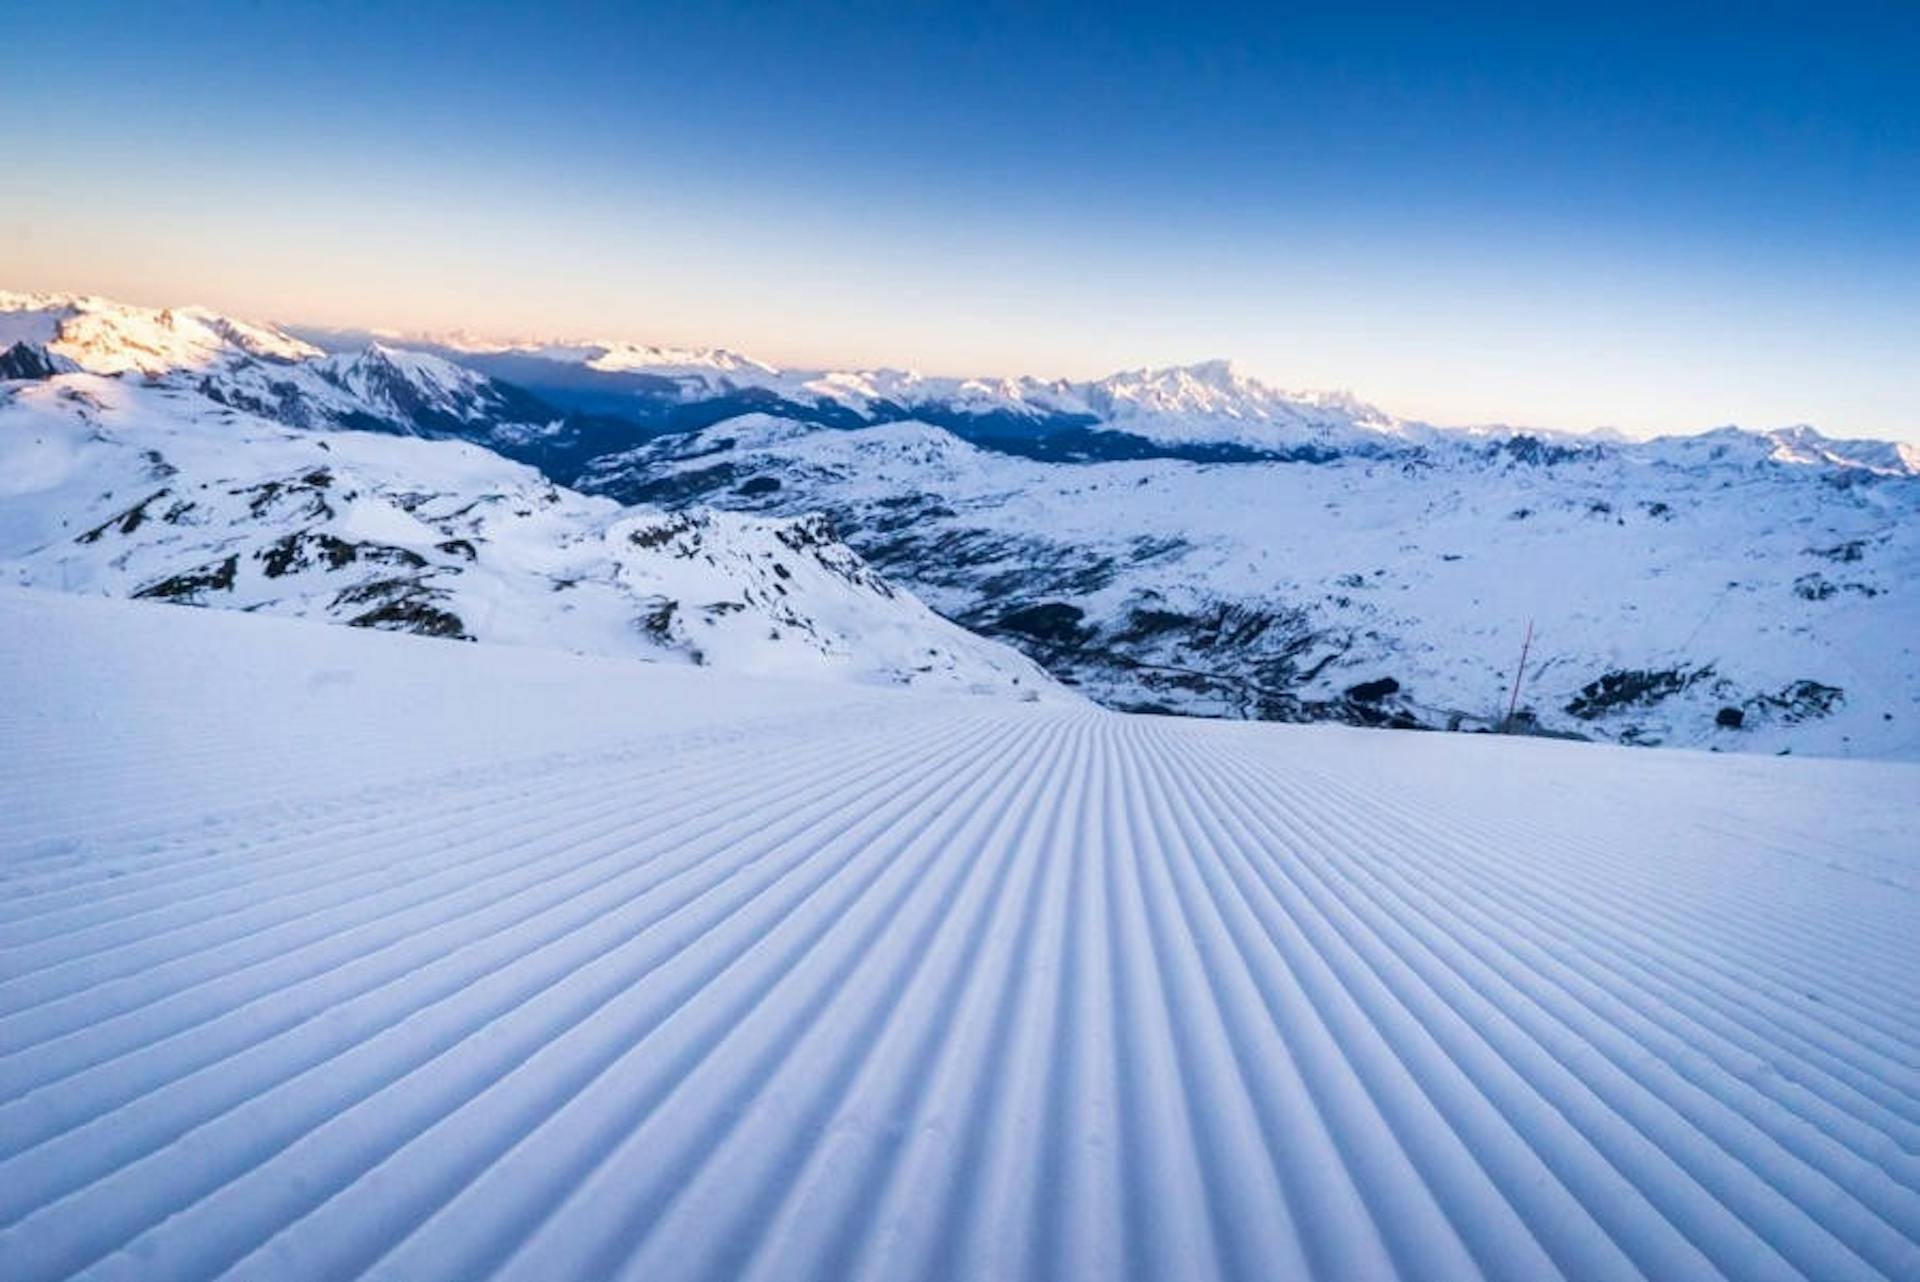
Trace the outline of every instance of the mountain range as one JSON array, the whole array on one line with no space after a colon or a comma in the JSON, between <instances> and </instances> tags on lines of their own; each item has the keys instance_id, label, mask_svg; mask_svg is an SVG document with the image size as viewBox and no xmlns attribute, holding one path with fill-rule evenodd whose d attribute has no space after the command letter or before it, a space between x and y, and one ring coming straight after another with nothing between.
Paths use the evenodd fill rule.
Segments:
<instances>
[{"instance_id":1,"label":"mountain range","mask_svg":"<svg viewBox=\"0 0 1920 1282\"><path fill-rule=\"evenodd\" d=\"M1512 728L1624 742L1834 754L1920 756L1920 449L1901 443L1834 439L1804 426L1762 432L1730 428L1646 441L1509 428L1448 428L1397 418L1350 395L1281 392L1218 362L1123 373L1095 381L929 378L902 371L789 371L722 349L395 336L252 325L197 308L155 310L72 296L0 295L0 449L7 449L3 562L16 579L138 595L174 579L182 599L291 610L430 631L603 650L628 646L765 664L768 633L833 638L803 647L881 680L939 678L965 688L1058 692L1052 677L1109 706L1186 714L1454 729ZM345 467L354 479L334 481L420 527L356 526L330 496L286 490L289 478ZM816 551L835 587L800 608L787 579L794 540ZM630 537L643 526L711 580L671 585ZM288 538L327 586L290 592L264 581ZM157 519L185 483L223 498L199 501L191 537ZM102 432L117 445L112 499L92 494L104 465L82 457ZM449 516L476 498L489 517ZM282 485L257 511L245 495ZM149 451L189 478L163 477Z\"/></svg>"},{"instance_id":2,"label":"mountain range","mask_svg":"<svg viewBox=\"0 0 1920 1282\"><path fill-rule=\"evenodd\" d=\"M77 327L88 341L35 341L17 337L7 351L16 368L52 371L0 382L0 574L21 585L325 619L362 627L707 665L743 672L816 677L1031 698L1072 698L1025 657L952 624L873 571L817 518L777 519L701 509L634 508L571 491L481 445L443 437L504 431L530 402L521 392L428 356L379 350L332 358L191 312L143 316L124 308L109 325ZM25 308L0 317L25 329Z\"/></svg>"}]
</instances>

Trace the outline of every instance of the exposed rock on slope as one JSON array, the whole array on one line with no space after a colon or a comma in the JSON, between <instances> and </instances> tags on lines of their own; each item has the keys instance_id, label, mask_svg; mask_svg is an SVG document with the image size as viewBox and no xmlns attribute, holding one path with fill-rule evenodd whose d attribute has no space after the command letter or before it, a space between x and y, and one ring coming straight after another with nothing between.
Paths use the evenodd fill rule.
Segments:
<instances>
[{"instance_id":1,"label":"exposed rock on slope","mask_svg":"<svg viewBox=\"0 0 1920 1282\"><path fill-rule=\"evenodd\" d=\"M1920 755L1920 481L1855 457L1816 456L1803 437L1791 456L1749 433L1716 440L1562 445L1527 436L1433 441L1404 456L1209 465L1166 459L1059 465L978 448L935 426L908 423L845 431L750 415L597 461L582 486L630 500L721 505L768 514L821 510L862 554L960 622L1012 643L1110 706L1221 716L1473 729L1503 722L1524 626L1531 617L1539 633L1522 686L1523 725L1581 737L1771 751Z\"/></svg>"},{"instance_id":2,"label":"exposed rock on slope","mask_svg":"<svg viewBox=\"0 0 1920 1282\"><path fill-rule=\"evenodd\" d=\"M79 365L291 425L471 440L538 467L553 482L674 507L705 504L786 518L824 511L854 548L951 617L1011 642L1109 705L1222 716L1472 729L1503 721L1521 632L1532 617L1541 639L1523 682L1519 724L1547 733L1773 751L1920 754L1919 448L1830 438L1803 427L1756 433L1732 428L1647 442L1501 428L1454 430L1397 419L1348 395L1278 391L1220 362L1127 372L1091 382L926 378L906 371L785 371L726 350L446 341L423 353L358 334L347 350L195 309L143 310L101 300L0 295L0 364L15 378L45 380ZM249 570L216 560L158 581L184 597L242 589ZM430 621L418 596L340 606ZM672 614L660 641L693 616Z\"/></svg>"},{"instance_id":3,"label":"exposed rock on slope","mask_svg":"<svg viewBox=\"0 0 1920 1282\"><path fill-rule=\"evenodd\" d=\"M1067 697L1027 659L942 619L873 572L819 521L632 509L558 488L531 470L471 445L353 432L293 430L212 403L189 390L69 373L47 381L0 384L0 576L15 583L329 619L362 627L713 664L746 671L792 673L1037 697Z\"/></svg>"}]
</instances>

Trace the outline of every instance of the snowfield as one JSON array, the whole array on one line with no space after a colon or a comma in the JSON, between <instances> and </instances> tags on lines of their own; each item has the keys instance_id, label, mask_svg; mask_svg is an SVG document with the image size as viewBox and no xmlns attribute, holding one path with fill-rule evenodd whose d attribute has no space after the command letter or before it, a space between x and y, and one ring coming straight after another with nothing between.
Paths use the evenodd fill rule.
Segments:
<instances>
[{"instance_id":1,"label":"snowfield","mask_svg":"<svg viewBox=\"0 0 1920 1282\"><path fill-rule=\"evenodd\" d=\"M1920 760L1920 445L1833 438L1805 426L1656 438L1434 425L1398 418L1345 393L1282 391L1218 362L1126 371L1098 381L927 377L900 370L783 370L724 349L415 338L419 351L350 331L294 333L193 308L150 309L89 297L0 293L0 583L170 599L601 654L645 653L755 672L1068 698L1064 685L1114 710L1468 731L1519 721L1555 736L1745 752Z\"/></svg>"},{"instance_id":2,"label":"snowfield","mask_svg":"<svg viewBox=\"0 0 1920 1282\"><path fill-rule=\"evenodd\" d=\"M283 426L175 387L70 372L43 380L0 383L0 582L333 620L358 626L849 682L919 685L1056 700L1073 698L1027 658L954 625L872 571L818 519L772 520L721 512L630 508L556 487L533 470L470 443Z\"/></svg>"},{"instance_id":3,"label":"snowfield","mask_svg":"<svg viewBox=\"0 0 1920 1282\"><path fill-rule=\"evenodd\" d=\"M4 588L0 608L0 1277L522 1279L1179 1278L1916 1278L1920 1262L1920 766L1115 715L1092 707L805 682L323 626L306 621Z\"/></svg>"},{"instance_id":4,"label":"snowfield","mask_svg":"<svg viewBox=\"0 0 1920 1282\"><path fill-rule=\"evenodd\" d=\"M1536 625L1520 706L1550 731L1631 743L1822 755L1920 759L1920 479L1777 458L1780 442L1731 432L1643 445L1570 448L1527 439L1486 450L1457 441L1422 458L1209 463L1163 458L1066 463L1007 456L925 423L895 423L849 431L750 414L600 461L579 486L630 502L697 503L769 516L823 511L855 551L950 619L1022 648L1057 676L1109 707L1215 716L1478 728L1504 715L1528 619Z\"/></svg>"}]
</instances>

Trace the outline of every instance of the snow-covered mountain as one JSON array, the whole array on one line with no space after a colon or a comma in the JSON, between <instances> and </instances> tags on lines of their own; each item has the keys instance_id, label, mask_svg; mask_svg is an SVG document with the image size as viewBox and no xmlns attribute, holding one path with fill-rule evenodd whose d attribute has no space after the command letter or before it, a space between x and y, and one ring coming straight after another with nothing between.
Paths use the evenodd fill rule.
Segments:
<instances>
[{"instance_id":1,"label":"snow-covered mountain","mask_svg":"<svg viewBox=\"0 0 1920 1282\"><path fill-rule=\"evenodd\" d=\"M1321 461L1337 457L1422 458L1436 451L1506 445L1555 455L1626 444L1612 433L1572 434L1515 426L1444 428L1397 417L1346 392L1280 390L1242 373L1226 360L1121 372L1099 380L927 377L911 371L784 369L728 349L659 347L623 341L489 341L462 334L402 337L370 331L291 330L227 317L198 306L156 310L89 296L0 293L0 360L21 363L20 378L68 368L108 374L135 372L295 426L348 426L410 434L480 439L568 483L596 459L663 432L687 432L753 411L841 428L910 421L933 423L985 448L1049 460L1084 461L1163 456L1201 461ZM1767 432L1729 428L1645 444L1646 454L1702 464L1745 456L1920 476L1920 447L1903 443L1835 439L1802 425Z\"/></svg>"},{"instance_id":2,"label":"snow-covered mountain","mask_svg":"<svg viewBox=\"0 0 1920 1282\"><path fill-rule=\"evenodd\" d=\"M1508 424L1452 428L1397 417L1345 391L1282 390L1250 377L1225 360L1120 372L1098 380L927 377L910 371L782 369L726 349L655 348L616 341L498 343L441 334L406 342L540 394L552 403L629 422L651 433L692 431L748 413L768 413L802 422L846 428L915 420L940 426L979 446L1047 461L1079 462L1164 457L1200 462L1323 461L1341 457L1404 458L1506 445L1557 456L1632 443L1610 430L1576 434ZM1737 455L1851 468L1893 475L1920 475L1920 445L1828 438L1807 425L1759 431L1730 428L1643 444L1643 455L1712 463ZM552 451L551 462L570 480L596 457L568 440ZM313 331L311 336L331 347L369 342L368 332ZM610 443L605 433L590 433L595 448Z\"/></svg>"},{"instance_id":3,"label":"snow-covered mountain","mask_svg":"<svg viewBox=\"0 0 1920 1282\"><path fill-rule=\"evenodd\" d=\"M319 349L272 326L240 321L197 306L159 309L133 306L93 296L0 292L0 350L23 343L56 354L91 372L106 374L135 373L157 376L176 372L215 370L243 357L287 365L321 356Z\"/></svg>"},{"instance_id":4,"label":"snow-covered mountain","mask_svg":"<svg viewBox=\"0 0 1920 1282\"><path fill-rule=\"evenodd\" d=\"M1763 432L1730 428L1643 442L1504 427L1452 429L1398 419L1350 395L1277 391L1221 362L1133 371L1094 381L927 378L910 372L785 370L727 349L660 348L622 342L492 342L279 330L188 308L159 311L82 298L0 294L0 377L44 379L76 368L304 430L347 428L470 441L539 468L551 483L689 511L703 543L720 537L706 506L789 520L824 512L852 548L954 620L1006 640L1105 703L1199 714L1471 729L1502 722L1526 621L1540 633L1521 686L1522 723L1560 734L1731 748L1920 755L1919 556L1920 448L1829 438L1805 426Z\"/></svg>"},{"instance_id":5,"label":"snow-covered mountain","mask_svg":"<svg viewBox=\"0 0 1920 1282\"><path fill-rule=\"evenodd\" d=\"M26 585L328 619L365 627L773 672L1036 697L1066 697L1028 659L942 619L873 572L816 518L766 519L727 513L632 509L556 487L533 470L471 444L363 432L295 429L213 402L191 388L81 373L0 384L0 579ZM382 374L364 363L328 372L377 392Z\"/></svg>"},{"instance_id":6,"label":"snow-covered mountain","mask_svg":"<svg viewBox=\"0 0 1920 1282\"><path fill-rule=\"evenodd\" d=\"M428 342L471 356L511 353L561 363L579 364L604 373L647 372L667 376L706 380L709 386L721 386L725 382L779 377L778 368L729 349L668 347L617 340L570 342L497 342L455 334Z\"/></svg>"},{"instance_id":7,"label":"snow-covered mountain","mask_svg":"<svg viewBox=\"0 0 1920 1282\"><path fill-rule=\"evenodd\" d=\"M1315 448L1363 452L1392 447L1423 426L1403 422L1348 394L1281 391L1243 374L1223 359L1190 365L1124 372L1077 389L1089 411L1110 427L1165 442L1214 441L1264 450Z\"/></svg>"},{"instance_id":8,"label":"snow-covered mountain","mask_svg":"<svg viewBox=\"0 0 1920 1282\"><path fill-rule=\"evenodd\" d=\"M1167 458L1063 465L981 449L931 424L901 423L845 432L759 415L599 461L582 486L629 500L722 505L764 514L825 511L855 548L952 618L1016 644L1105 704L1206 715L1474 729L1503 721L1528 620L1536 632L1520 694L1521 716L1537 729L1629 742L1848 754L1920 756L1920 478L1873 469L1854 443L1736 434L1634 444L1558 444L1529 436L1432 442L1406 455L1209 464Z\"/></svg>"},{"instance_id":9,"label":"snow-covered mountain","mask_svg":"<svg viewBox=\"0 0 1920 1282\"><path fill-rule=\"evenodd\" d=\"M833 370L782 369L723 349L657 349L613 342L490 344L445 337L425 340L432 351L536 390L557 402L630 417L652 426L683 430L755 410L844 428L907 420L934 422L983 443L1040 455L1078 458L1170 453L1225 458L1379 451L1399 447L1430 428L1399 420L1345 393L1286 392L1239 373L1227 361L1123 372L1092 381L932 377L895 369Z\"/></svg>"},{"instance_id":10,"label":"snow-covered mountain","mask_svg":"<svg viewBox=\"0 0 1920 1282\"><path fill-rule=\"evenodd\" d=\"M153 309L84 296L0 294L0 377L39 377L64 370L137 377L150 384L195 392L227 406L297 427L349 427L403 434L512 442L564 433L570 428L565 415L527 392L431 354L371 344L357 350L330 354L280 329L231 319L203 308Z\"/></svg>"}]
</instances>

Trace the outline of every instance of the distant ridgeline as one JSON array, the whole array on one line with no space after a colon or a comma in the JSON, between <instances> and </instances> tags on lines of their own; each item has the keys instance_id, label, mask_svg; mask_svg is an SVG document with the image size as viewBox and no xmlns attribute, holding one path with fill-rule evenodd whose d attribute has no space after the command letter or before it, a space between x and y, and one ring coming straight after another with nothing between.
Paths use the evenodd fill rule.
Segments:
<instances>
[{"instance_id":1,"label":"distant ridgeline","mask_svg":"<svg viewBox=\"0 0 1920 1282\"><path fill-rule=\"evenodd\" d=\"M722 349L665 349L614 343L489 345L272 329L197 309L155 311L93 299L0 295L0 376L16 387L88 370L287 426L460 440L536 467L552 482L629 504L728 510L780 520L825 516L835 537L951 620L1020 651L1108 706L1183 714L1470 730L1506 725L1607 740L1753 750L1920 756L1920 448L1828 438L1809 428L1716 431L1642 442L1506 428L1450 429L1395 418L1348 395L1275 390L1220 362L1123 373L1094 381L929 378L901 371L785 371ZM1513 719L1505 715L1526 620L1538 624Z\"/></svg>"}]
</instances>

